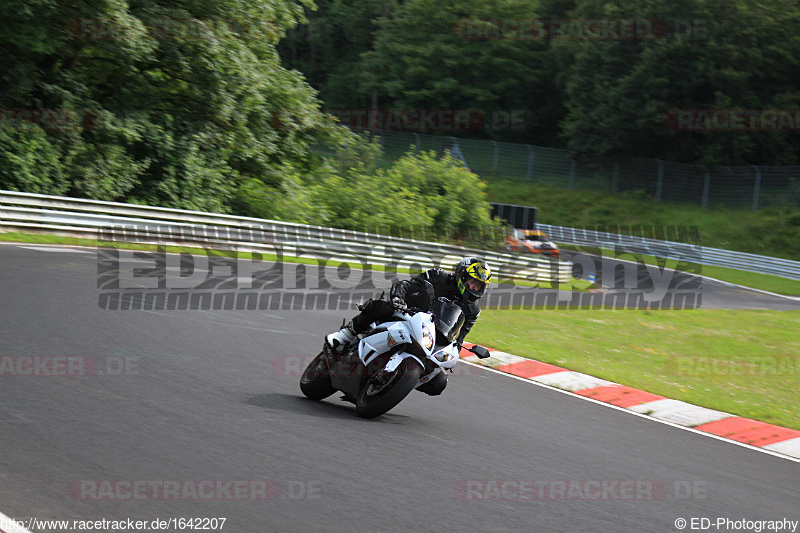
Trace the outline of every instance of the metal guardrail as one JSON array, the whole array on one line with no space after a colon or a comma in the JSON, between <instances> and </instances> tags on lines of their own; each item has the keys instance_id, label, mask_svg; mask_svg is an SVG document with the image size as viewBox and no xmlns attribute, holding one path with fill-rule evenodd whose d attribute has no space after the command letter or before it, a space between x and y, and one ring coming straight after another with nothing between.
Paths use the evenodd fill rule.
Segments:
<instances>
[{"instance_id":1,"label":"metal guardrail","mask_svg":"<svg viewBox=\"0 0 800 533\"><path fill-rule=\"evenodd\" d=\"M450 266L466 254L482 255L493 265L499 279L521 279L568 282L571 277L572 264L539 257L495 252L362 232L220 214L8 191L0 191L0 227L6 231L19 230L55 231L112 241L241 247L258 251L280 250L284 255L327 254L363 260L376 265L418 264L424 268L436 265ZM649 255L682 261L730 268L800 280L800 261L795 261L676 242L575 228L538 224L553 240L566 244L603 247L630 253Z\"/></svg>"},{"instance_id":2,"label":"metal guardrail","mask_svg":"<svg viewBox=\"0 0 800 533\"><path fill-rule=\"evenodd\" d=\"M364 261L368 264L404 268L415 266L425 269L435 266L450 268L465 255L481 255L492 265L498 280L511 279L569 282L572 275L572 263L538 257L495 252L382 235L261 219L166 208L6 191L0 191L0 230L47 231L94 238L103 241L224 247L235 246L238 250L275 252L294 257L311 254L316 257L323 253L331 260L349 260Z\"/></svg>"},{"instance_id":3,"label":"metal guardrail","mask_svg":"<svg viewBox=\"0 0 800 533\"><path fill-rule=\"evenodd\" d=\"M796 280L800 280L800 261L796 261L683 243L583 229L538 224L537 228L545 232L554 241L566 244L603 247L629 253L648 255L705 265L725 267L757 273L774 275Z\"/></svg>"}]
</instances>

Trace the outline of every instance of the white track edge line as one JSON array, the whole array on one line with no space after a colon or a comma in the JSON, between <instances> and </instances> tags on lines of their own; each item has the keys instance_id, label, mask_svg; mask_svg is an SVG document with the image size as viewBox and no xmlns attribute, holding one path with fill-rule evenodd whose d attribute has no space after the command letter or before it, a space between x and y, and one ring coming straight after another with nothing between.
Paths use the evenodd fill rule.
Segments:
<instances>
[{"instance_id":1,"label":"white track edge line","mask_svg":"<svg viewBox=\"0 0 800 533\"><path fill-rule=\"evenodd\" d=\"M732 444L779 458L798 463L800 463L800 458L798 458L763 448L743 443L689 427L680 425L669 421L659 419L605 402L584 396L525 378L493 369L489 367L467 361L462 361L466 364L485 369L488 371L541 387L559 392L574 398L584 400L652 421L691 432L696 434Z\"/></svg>"},{"instance_id":2,"label":"white track edge line","mask_svg":"<svg viewBox=\"0 0 800 533\"><path fill-rule=\"evenodd\" d=\"M685 272L665 267L664 268L654 265L648 263L644 263L645 267L652 267L661 271L665 270L669 270L673 272L681 272L695 277L699 277L703 280L709 280L733 287L746 289L758 292L777 297L789 299L795 301L800 301L800 296L792 296L775 293L768 291L721 280L708 276L693 274L689 274ZM610 259L615 261L631 263L637 265L642 265L643 263L638 262L624 259L612 258L608 258L592 254L586 254L590 257L605 259ZM716 266L714 265L704 265L707 266ZM754 273L747 271L741 271L745 272ZM783 278L787 279L791 280L791 278ZM729 268L727 267L719 267L722 268ZM612 288L610 287L602 287L605 288ZM765 275L769 274L761 274Z\"/></svg>"},{"instance_id":3,"label":"white track edge line","mask_svg":"<svg viewBox=\"0 0 800 533\"><path fill-rule=\"evenodd\" d=\"M702 275L703 279L707 279L726 285L738 288L741 288L762 293L772 296L789 299L795 301L800 301L800 296L792 296L780 294L764 290L751 287L713 278L707 276L703 276ZM792 278L784 278L790 280Z\"/></svg>"},{"instance_id":4,"label":"white track edge line","mask_svg":"<svg viewBox=\"0 0 800 533\"><path fill-rule=\"evenodd\" d=\"M0 533L34 533L22 527L15 524L17 523L12 524L12 519L1 512L0 513L0 524L3 527L0 527Z\"/></svg>"}]
</instances>

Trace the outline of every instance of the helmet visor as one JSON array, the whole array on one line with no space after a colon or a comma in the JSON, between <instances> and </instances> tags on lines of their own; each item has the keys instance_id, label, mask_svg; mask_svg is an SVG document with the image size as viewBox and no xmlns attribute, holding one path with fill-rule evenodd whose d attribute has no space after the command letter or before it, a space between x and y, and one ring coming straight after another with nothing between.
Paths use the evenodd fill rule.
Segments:
<instances>
[{"instance_id":1,"label":"helmet visor","mask_svg":"<svg viewBox=\"0 0 800 533\"><path fill-rule=\"evenodd\" d=\"M461 279L457 279L457 286L464 299L469 302L474 302L483 296L486 291L486 283L475 279L467 277L465 281ZM478 287L474 289L470 287Z\"/></svg>"},{"instance_id":2,"label":"helmet visor","mask_svg":"<svg viewBox=\"0 0 800 533\"><path fill-rule=\"evenodd\" d=\"M486 282L470 277L469 276L466 283L467 289L472 293L476 295L481 295L485 292L486 288Z\"/></svg>"}]
</instances>

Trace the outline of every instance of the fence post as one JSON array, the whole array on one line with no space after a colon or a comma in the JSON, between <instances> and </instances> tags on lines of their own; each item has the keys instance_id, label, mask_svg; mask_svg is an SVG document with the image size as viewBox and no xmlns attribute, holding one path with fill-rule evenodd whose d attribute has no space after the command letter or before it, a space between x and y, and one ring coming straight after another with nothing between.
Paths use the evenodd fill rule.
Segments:
<instances>
[{"instance_id":1,"label":"fence post","mask_svg":"<svg viewBox=\"0 0 800 533\"><path fill-rule=\"evenodd\" d=\"M663 186L663 164L660 159L656 159L657 165L658 166L657 177L656 193L655 200L657 202L661 202L662 198Z\"/></svg>"},{"instance_id":2,"label":"fence post","mask_svg":"<svg viewBox=\"0 0 800 533\"><path fill-rule=\"evenodd\" d=\"M754 165L753 167L755 170L755 182L754 187L753 198L752 211L758 211L759 198L761 182L761 172L759 167Z\"/></svg>"},{"instance_id":3,"label":"fence post","mask_svg":"<svg viewBox=\"0 0 800 533\"><path fill-rule=\"evenodd\" d=\"M527 179L532 180L533 166L535 158L535 154L533 146L527 144L529 153L528 156L527 175Z\"/></svg>"},{"instance_id":4,"label":"fence post","mask_svg":"<svg viewBox=\"0 0 800 533\"><path fill-rule=\"evenodd\" d=\"M704 184L702 202L702 208L708 208L708 203L710 191L710 173L706 170L704 178Z\"/></svg>"},{"instance_id":5,"label":"fence post","mask_svg":"<svg viewBox=\"0 0 800 533\"><path fill-rule=\"evenodd\" d=\"M451 149L451 156L459 159L464 165L468 170L471 170L460 148L458 141L454 136L449 137L452 139L453 145Z\"/></svg>"},{"instance_id":6,"label":"fence post","mask_svg":"<svg viewBox=\"0 0 800 533\"><path fill-rule=\"evenodd\" d=\"M612 192L616 193L618 188L619 174L619 161L615 160L613 169L612 184Z\"/></svg>"},{"instance_id":7,"label":"fence post","mask_svg":"<svg viewBox=\"0 0 800 533\"><path fill-rule=\"evenodd\" d=\"M569 182L568 186L569 190L573 190L574 186L575 177L576 161L573 159L571 162L569 177Z\"/></svg>"},{"instance_id":8,"label":"fence post","mask_svg":"<svg viewBox=\"0 0 800 533\"><path fill-rule=\"evenodd\" d=\"M414 135L415 141L415 155L418 155L420 151L420 145L421 145L419 133L413 132L411 133Z\"/></svg>"}]
</instances>

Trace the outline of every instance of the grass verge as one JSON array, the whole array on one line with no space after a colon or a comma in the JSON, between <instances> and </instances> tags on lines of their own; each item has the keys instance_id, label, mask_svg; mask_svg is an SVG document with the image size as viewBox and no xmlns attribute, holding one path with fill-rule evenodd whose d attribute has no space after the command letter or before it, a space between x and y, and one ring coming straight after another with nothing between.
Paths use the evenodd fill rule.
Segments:
<instances>
[{"instance_id":1,"label":"grass verge","mask_svg":"<svg viewBox=\"0 0 800 533\"><path fill-rule=\"evenodd\" d=\"M774 276L741 271L723 267L709 266L703 265L702 270L704 275L713 278L736 284L785 295L794 296L800 296L800 281Z\"/></svg>"},{"instance_id":2,"label":"grass verge","mask_svg":"<svg viewBox=\"0 0 800 533\"><path fill-rule=\"evenodd\" d=\"M800 209L790 206L769 208L756 211L723 209L703 209L697 206L654 201L651 197L642 191L615 194L589 190L569 190L552 187L538 183L519 180L487 179L487 196L490 202L535 206L539 207L539 223L579 228L604 226L616 228L638 226L668 228L698 228L701 246L717 248L796 260L800 255ZM679 236L667 240L679 240Z\"/></svg>"},{"instance_id":3,"label":"grass verge","mask_svg":"<svg viewBox=\"0 0 800 533\"><path fill-rule=\"evenodd\" d=\"M800 408L797 403L797 387L800 380L800 311L679 310L667 311L610 310L606 311L557 310L535 313L530 311L486 309L469 335L469 341L518 355L528 357L685 402L800 430Z\"/></svg>"}]
</instances>

